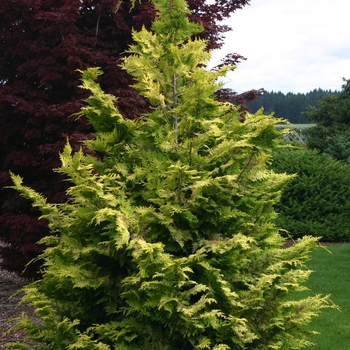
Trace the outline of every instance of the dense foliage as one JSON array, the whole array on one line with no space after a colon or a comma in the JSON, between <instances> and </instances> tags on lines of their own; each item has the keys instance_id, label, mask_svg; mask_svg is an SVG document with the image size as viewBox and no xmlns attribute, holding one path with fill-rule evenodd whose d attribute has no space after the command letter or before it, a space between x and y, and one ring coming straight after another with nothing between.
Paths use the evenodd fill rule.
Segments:
<instances>
[{"instance_id":1,"label":"dense foliage","mask_svg":"<svg viewBox=\"0 0 350 350\"><path fill-rule=\"evenodd\" d=\"M36 256L42 248L35 243L49 232L45 221L38 221L38 212L32 209L27 201L19 198L4 187L11 184L9 170L25 176L26 184L44 194L52 201L64 201L66 185L59 174L51 172L60 164L58 154L68 139L75 150L79 149L82 140L90 139L92 130L83 117L77 122L70 115L79 111L82 98L87 95L78 88L80 74L75 70L95 66L101 67L105 74L98 79L105 91L118 96L117 104L121 113L128 118L135 119L148 109L148 104L130 85L133 79L118 65L132 39L131 28L141 29L144 24L148 29L156 13L150 1L135 1L133 10L129 0L0 0L0 7L0 181L0 240L10 244L2 249L2 266L10 270L21 272L28 261ZM209 49L220 47L224 33L230 28L221 24L221 20L248 4L250 0L220 0L208 4L203 0L192 0L189 5L193 12L189 15L191 19L202 24L203 31L197 35L208 40L207 45ZM242 57L238 55L231 55L227 58L234 63ZM35 274L35 264L26 270L27 275ZM221 96L239 99L232 91ZM244 94L252 99L253 94Z\"/></svg>"},{"instance_id":2,"label":"dense foliage","mask_svg":"<svg viewBox=\"0 0 350 350\"><path fill-rule=\"evenodd\" d=\"M287 148L275 151L273 157L272 169L279 173L297 174L296 178L286 186L280 201L275 207L278 213L277 224L286 229L293 238L303 237L305 235L322 236L323 241L333 241L337 242L350 241L350 222L348 217L350 208L350 165L337 161L327 154L320 154L315 150Z\"/></svg>"},{"instance_id":3,"label":"dense foliage","mask_svg":"<svg viewBox=\"0 0 350 350\"><path fill-rule=\"evenodd\" d=\"M131 46L122 66L136 79L135 87L151 104L153 108L138 121L124 119L115 105L115 96L105 93L96 82L101 73L96 67L83 72L82 87L91 93L79 115L86 117L96 131L92 140L85 142L85 146L100 157L74 152L68 143L60 156L62 164L57 171L70 179L69 200L60 204L50 204L42 195L23 185L20 177L13 175L15 187L38 207L49 224L51 235L41 240L49 247L43 253L44 265L43 278L25 287L25 297L35 308L42 322L37 324L23 316L17 328L25 328L30 337L38 342L37 349L145 349L219 350L230 349L299 349L308 344L304 327L327 303L327 299L316 296L296 301L285 298L291 293L302 289L301 284L310 273L304 265L309 253L316 245L317 239L308 236L289 249L282 249L283 240L273 222L275 215L273 207L290 176L273 173L265 168L271 152L277 145L279 133L275 127L278 120L270 116L247 114L245 123L241 123L239 107L215 100L215 92L220 86L215 82L233 67L228 66L212 73L203 68L209 58L203 40L190 38L201 29L186 19L186 3L182 0L156 0L159 15L150 32L146 29L133 33L135 44ZM17 348L26 348L22 343Z\"/></svg>"},{"instance_id":4,"label":"dense foliage","mask_svg":"<svg viewBox=\"0 0 350 350\"><path fill-rule=\"evenodd\" d=\"M262 96L247 104L250 109L254 113L262 107L263 107L267 114L274 112L276 117L288 119L290 123L299 124L309 123L315 121L312 118L308 119L302 114L309 108L317 108L319 103L326 97L332 94L336 95L338 93L329 91L318 88L305 94L303 93L294 93L290 92L286 94L280 92L265 92Z\"/></svg>"},{"instance_id":5,"label":"dense foliage","mask_svg":"<svg viewBox=\"0 0 350 350\"><path fill-rule=\"evenodd\" d=\"M316 121L317 125L307 130L307 148L314 149L329 154L335 159L350 162L350 80L344 80L345 82L340 93L338 94L332 94L324 98L318 108L311 108L304 114L308 119Z\"/></svg>"}]
</instances>

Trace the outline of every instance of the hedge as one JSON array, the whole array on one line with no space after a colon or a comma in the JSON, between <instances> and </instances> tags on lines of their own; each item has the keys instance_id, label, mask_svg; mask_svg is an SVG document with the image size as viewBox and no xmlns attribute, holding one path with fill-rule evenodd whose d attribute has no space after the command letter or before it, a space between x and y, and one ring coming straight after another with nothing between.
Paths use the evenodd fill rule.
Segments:
<instances>
[{"instance_id":1,"label":"hedge","mask_svg":"<svg viewBox=\"0 0 350 350\"><path fill-rule=\"evenodd\" d=\"M326 154L319 154L316 150L284 148L274 152L271 167L274 171L279 173L298 174L285 189L282 195L281 200L275 207L278 213L277 222L278 226L285 228L294 239L306 235L321 236L323 241L339 242L344 241L350 241L350 165L336 160Z\"/></svg>"}]
</instances>

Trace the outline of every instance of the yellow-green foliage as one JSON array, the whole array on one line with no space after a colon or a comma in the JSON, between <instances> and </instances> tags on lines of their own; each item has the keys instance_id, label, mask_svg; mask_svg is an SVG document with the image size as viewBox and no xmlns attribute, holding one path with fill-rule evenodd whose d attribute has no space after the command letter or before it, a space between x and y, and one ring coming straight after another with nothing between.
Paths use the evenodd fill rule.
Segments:
<instances>
[{"instance_id":1,"label":"yellow-green foliage","mask_svg":"<svg viewBox=\"0 0 350 350\"><path fill-rule=\"evenodd\" d=\"M283 241L274 224L275 214L273 208L290 176L274 173L266 168L270 153L278 144L277 139L280 133L274 125L281 121L259 113L247 116L245 123L239 122L238 108L230 103L216 102L213 92L221 86L215 81L233 67L226 67L211 73L203 67L208 58L203 41L189 39L199 28L188 22L186 4L183 0L156 0L155 4L160 14L151 31L144 29L134 35L135 42L123 64L124 68L136 78L136 87L142 95L150 99L153 109L139 121L124 120L116 108L113 96L105 94L95 81L101 72L95 67L83 72L82 87L92 92L81 112L96 129L95 138L85 144L99 155L95 158L79 152L74 154L68 144L61 155L62 165L57 171L65 175L72 184L68 192L69 200L62 204L49 204L38 194L23 186L19 177L13 176L16 188L42 210L43 216L49 223L52 235L41 240L48 246L44 253L43 279L25 287L25 297L35 308L42 322L37 325L24 317L19 320L18 328L25 328L30 338L39 342L37 349L114 349L118 350L229 349L299 349L308 343L303 326L324 307L328 305L327 299L317 296L298 301L286 300L286 295L299 290L310 273L304 265L309 253L317 244L317 238L306 237L290 249L281 249Z\"/></svg>"}]
</instances>

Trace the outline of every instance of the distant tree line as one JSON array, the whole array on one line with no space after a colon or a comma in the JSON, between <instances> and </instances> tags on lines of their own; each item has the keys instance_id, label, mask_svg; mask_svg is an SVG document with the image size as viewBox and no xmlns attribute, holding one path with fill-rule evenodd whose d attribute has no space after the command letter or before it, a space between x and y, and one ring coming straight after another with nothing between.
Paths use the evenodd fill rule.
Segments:
<instances>
[{"instance_id":1,"label":"distant tree line","mask_svg":"<svg viewBox=\"0 0 350 350\"><path fill-rule=\"evenodd\" d=\"M327 96L332 94L335 95L340 93L338 91L324 90L319 88L307 93L294 93L290 92L286 94L280 92L275 92L273 91L264 93L261 97L248 103L247 104L253 114L263 106L266 114L275 113L275 116L287 119L292 123L297 124L310 123L310 121L302 114L310 108L316 108L320 102Z\"/></svg>"}]
</instances>

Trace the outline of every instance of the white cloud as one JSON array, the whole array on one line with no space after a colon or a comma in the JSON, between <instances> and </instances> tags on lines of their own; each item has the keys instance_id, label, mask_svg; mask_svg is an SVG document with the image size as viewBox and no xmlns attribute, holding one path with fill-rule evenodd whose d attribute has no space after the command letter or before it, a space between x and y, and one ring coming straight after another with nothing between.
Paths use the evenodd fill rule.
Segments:
<instances>
[{"instance_id":1,"label":"white cloud","mask_svg":"<svg viewBox=\"0 0 350 350\"><path fill-rule=\"evenodd\" d=\"M234 29L227 34L224 48L213 55L213 63L217 63L219 58L230 52L235 52L247 57L248 61L243 61L234 72L230 73L228 86L239 92L251 89L264 88L269 91L298 92L307 92L316 88L339 90L342 84L342 77L350 78L350 26L348 20L350 5L349 0L252 0L251 5L237 11L227 23Z\"/></svg>"}]
</instances>

